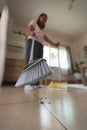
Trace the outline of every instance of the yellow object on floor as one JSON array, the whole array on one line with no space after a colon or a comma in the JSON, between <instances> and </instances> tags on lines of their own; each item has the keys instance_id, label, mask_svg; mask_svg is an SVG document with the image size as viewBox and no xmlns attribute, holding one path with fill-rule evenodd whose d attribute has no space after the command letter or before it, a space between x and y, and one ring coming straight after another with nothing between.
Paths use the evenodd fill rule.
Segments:
<instances>
[{"instance_id":1,"label":"yellow object on floor","mask_svg":"<svg viewBox=\"0 0 87 130\"><path fill-rule=\"evenodd\" d=\"M58 82L54 81L53 83L53 81L46 87L53 89L54 89L67 90L68 87L67 82Z\"/></svg>"}]
</instances>

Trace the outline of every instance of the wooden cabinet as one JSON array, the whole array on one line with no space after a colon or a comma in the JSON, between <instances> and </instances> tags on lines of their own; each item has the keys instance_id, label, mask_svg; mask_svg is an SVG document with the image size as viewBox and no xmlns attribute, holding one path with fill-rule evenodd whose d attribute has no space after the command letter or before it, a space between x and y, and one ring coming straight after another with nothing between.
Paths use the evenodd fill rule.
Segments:
<instances>
[{"instance_id":1,"label":"wooden cabinet","mask_svg":"<svg viewBox=\"0 0 87 130\"><path fill-rule=\"evenodd\" d=\"M18 78L21 72L22 71L25 64L25 61L20 59L15 59L7 58L6 61L5 66L4 77L3 81L17 81Z\"/></svg>"},{"instance_id":2,"label":"wooden cabinet","mask_svg":"<svg viewBox=\"0 0 87 130\"><path fill-rule=\"evenodd\" d=\"M25 64L25 60L24 62L25 56L25 36L23 35L17 34L12 32L8 34L7 41L7 46L8 44L6 54L6 59L5 68L3 81L7 81L5 82L9 81L9 82L13 81L17 81L18 78L21 72L22 71Z\"/></svg>"}]
</instances>

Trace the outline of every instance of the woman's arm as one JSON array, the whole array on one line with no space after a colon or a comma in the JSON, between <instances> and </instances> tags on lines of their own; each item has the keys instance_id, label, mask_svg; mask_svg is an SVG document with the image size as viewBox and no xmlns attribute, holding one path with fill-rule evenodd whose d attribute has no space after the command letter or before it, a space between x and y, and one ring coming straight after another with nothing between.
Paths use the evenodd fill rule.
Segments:
<instances>
[{"instance_id":1,"label":"woman's arm","mask_svg":"<svg viewBox=\"0 0 87 130\"><path fill-rule=\"evenodd\" d=\"M33 20L31 20L28 25L28 36L32 36L31 37L35 35L34 31L35 29L35 21Z\"/></svg>"},{"instance_id":2,"label":"woman's arm","mask_svg":"<svg viewBox=\"0 0 87 130\"><path fill-rule=\"evenodd\" d=\"M56 43L54 42L50 39L49 39L47 35L44 36L45 41L49 43L53 46L57 47L59 44L59 42Z\"/></svg>"}]
</instances>

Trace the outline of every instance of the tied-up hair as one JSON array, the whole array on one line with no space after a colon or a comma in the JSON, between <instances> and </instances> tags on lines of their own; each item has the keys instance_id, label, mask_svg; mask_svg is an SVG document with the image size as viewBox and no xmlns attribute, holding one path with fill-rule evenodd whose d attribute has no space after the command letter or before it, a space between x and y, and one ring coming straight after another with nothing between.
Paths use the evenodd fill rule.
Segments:
<instances>
[{"instance_id":1,"label":"tied-up hair","mask_svg":"<svg viewBox=\"0 0 87 130\"><path fill-rule=\"evenodd\" d=\"M40 28L42 31L45 27L45 23L44 25L41 24L40 19L41 17L46 16L44 17L48 18L47 14L43 13L41 14L40 14L37 20L37 24Z\"/></svg>"}]
</instances>

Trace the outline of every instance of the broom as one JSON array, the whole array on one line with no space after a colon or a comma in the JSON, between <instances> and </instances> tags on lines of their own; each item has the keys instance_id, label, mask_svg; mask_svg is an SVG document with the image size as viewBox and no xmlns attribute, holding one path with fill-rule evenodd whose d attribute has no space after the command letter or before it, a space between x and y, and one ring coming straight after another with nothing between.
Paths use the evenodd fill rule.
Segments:
<instances>
[{"instance_id":1,"label":"broom","mask_svg":"<svg viewBox=\"0 0 87 130\"><path fill-rule=\"evenodd\" d=\"M33 56L34 44L35 41L33 37L32 41L32 45L31 50L30 58L29 62L30 60L29 64L27 64L24 68L17 81L15 85L15 87L24 86L29 84L33 84L39 80L45 78L50 75L52 74L52 70L51 70L46 62L46 60L42 58L36 59L38 60L33 60Z\"/></svg>"},{"instance_id":2,"label":"broom","mask_svg":"<svg viewBox=\"0 0 87 130\"><path fill-rule=\"evenodd\" d=\"M48 86L48 88L55 89L63 90L67 90L67 82L65 82L61 81L61 71L60 66L59 53L59 46L58 49L58 63L59 67L58 76L58 81L51 81L51 82Z\"/></svg>"}]
</instances>

